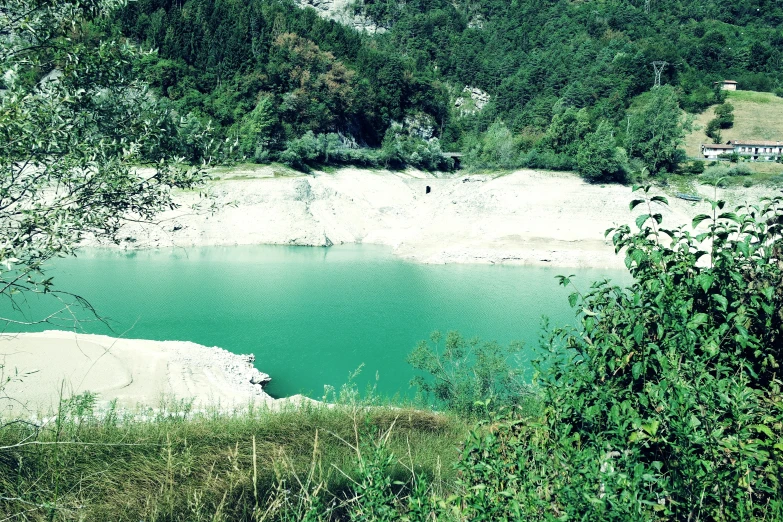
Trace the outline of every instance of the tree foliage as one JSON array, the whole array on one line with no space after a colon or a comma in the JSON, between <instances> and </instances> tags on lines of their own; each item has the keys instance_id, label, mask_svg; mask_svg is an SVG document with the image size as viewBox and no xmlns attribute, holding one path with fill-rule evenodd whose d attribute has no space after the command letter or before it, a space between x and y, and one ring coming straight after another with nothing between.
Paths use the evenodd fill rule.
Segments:
<instances>
[{"instance_id":1,"label":"tree foliage","mask_svg":"<svg viewBox=\"0 0 783 522\"><path fill-rule=\"evenodd\" d=\"M517 357L522 350L521 343L512 343L507 346L502 346L496 342L481 342L477 339L466 340L458 332L449 332L444 339L439 332L435 332L429 342L423 341L407 356L409 365L425 374L416 376L411 382L423 394L437 406L468 417L482 415L491 402L493 408L520 405L530 398L529 387L525 384Z\"/></svg>"},{"instance_id":2,"label":"tree foliage","mask_svg":"<svg viewBox=\"0 0 783 522\"><path fill-rule=\"evenodd\" d=\"M608 122L602 121L594 132L587 135L577 151L577 165L579 173L587 180L593 182L626 182L627 160L626 154L623 149L616 146L612 128Z\"/></svg>"},{"instance_id":3,"label":"tree foliage","mask_svg":"<svg viewBox=\"0 0 783 522\"><path fill-rule=\"evenodd\" d=\"M783 262L783 198L726 212L723 201L711 201L711 212L694 217L692 233L687 227L665 228L658 205L668 203L662 196L649 196L645 187L642 198L632 201L631 208L641 205L647 210L637 218L635 227L623 226L607 231L636 281L626 289L598 280L585 292L574 291L568 299L577 312L578 326L551 330L547 343L550 353L541 366L539 378L545 413L540 421L512 416L493 420L493 430L476 430L466 445L461 463L466 494L461 500L468 518L548 520L552 517L610 520L777 520L783 517L782 463L783 459ZM561 284L574 288L572 277L560 277Z\"/></svg>"},{"instance_id":4,"label":"tree foliage","mask_svg":"<svg viewBox=\"0 0 783 522\"><path fill-rule=\"evenodd\" d=\"M653 174L663 171L672 171L682 159L683 152L678 147L683 143L686 127L678 104L675 90L669 86L662 86L652 90L641 109L629 117L628 130L626 140L626 147L630 157L641 159Z\"/></svg>"},{"instance_id":5,"label":"tree foliage","mask_svg":"<svg viewBox=\"0 0 783 522\"><path fill-rule=\"evenodd\" d=\"M22 292L50 292L52 280L43 274L43 265L52 257L70 255L83 239L94 237L112 240L125 220L150 220L160 210L173 206L169 189L194 187L203 177L197 169L182 167L168 158L167 144L171 136L172 115L158 105L132 73L140 53L133 45L116 39L92 40L90 20L99 20L119 3L103 0L50 2L43 0L20 0L5 4L0 11L1 32L0 71L4 72L4 88L0 97L0 293L9 299Z\"/></svg>"},{"instance_id":6,"label":"tree foliage","mask_svg":"<svg viewBox=\"0 0 783 522\"><path fill-rule=\"evenodd\" d=\"M647 11L643 2L598 2L477 0L472 2L363 0L354 3L355 10L379 26L379 31L363 33L317 17L312 9L297 9L290 0L240 2L236 0L138 0L117 16L115 30L160 53L147 61L146 72L158 93L169 98L175 111L207 124L210 120L223 137L244 137L243 119L265 95L280 120L271 128L267 148L272 159L307 132L342 135L363 146L380 147L389 129L423 113L434 121L434 134L443 149L465 152L467 166L573 168L578 150L576 144L603 121L612 125L618 146L645 163L650 173L676 169L680 157L671 150L678 142L644 130L660 123L652 112L649 121L639 118L638 106L644 104L653 83L652 60L667 60L661 81L678 107L695 113L724 102L727 95L712 83L732 77L745 90L779 90L783 80L783 40L780 35L783 12L775 2L740 0L730 6L711 1L698 5L680 0L660 0ZM463 112L455 104L465 85L488 92L491 101L480 110ZM509 146L495 154L475 153L485 136L498 130L495 123L502 121L510 134ZM230 159L253 158L253 150L224 149ZM658 140L655 145L644 146L647 136ZM629 117L637 123L629 130Z\"/></svg>"}]
</instances>

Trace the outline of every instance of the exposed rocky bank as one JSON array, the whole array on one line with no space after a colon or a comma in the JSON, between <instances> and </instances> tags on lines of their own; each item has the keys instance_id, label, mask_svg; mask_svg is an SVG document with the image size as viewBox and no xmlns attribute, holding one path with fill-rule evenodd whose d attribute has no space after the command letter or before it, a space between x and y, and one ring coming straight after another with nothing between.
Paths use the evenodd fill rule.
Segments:
<instances>
[{"instance_id":1,"label":"exposed rocky bank","mask_svg":"<svg viewBox=\"0 0 783 522\"><path fill-rule=\"evenodd\" d=\"M0 334L0 372L4 377L0 395L0 407L3 415L37 418L57 410L60 399L79 395L87 391L96 394L98 408L104 410L112 400L120 410L132 412L155 410L166 404L173 409L188 407L197 410L216 408L227 412L237 408L246 408L252 403L260 407L278 407L291 402L309 401L301 396L276 401L264 391L264 386L271 380L270 376L255 369L253 355L237 355L220 348L204 346L190 342L125 339L63 331L47 331L40 333Z\"/></svg>"},{"instance_id":2,"label":"exposed rocky bank","mask_svg":"<svg viewBox=\"0 0 783 522\"><path fill-rule=\"evenodd\" d=\"M190 206L204 202L195 191L176 194L181 208L165 213L157 225L128 225L122 232L121 248L129 249L158 247L267 244L325 246L347 243L370 243L390 246L397 256L423 263L505 263L574 267L621 268L623 263L604 234L608 227L632 222L636 214L647 211L639 207L634 215L628 212L628 202L634 197L629 186L587 184L574 174L523 170L500 176L456 174L436 175L417 171L393 172L346 168L333 173L294 174L277 166L252 169L236 169L216 174L208 189L215 212L194 211ZM670 206L659 208L669 226L688 224L696 213L708 210L707 202L694 203L669 196ZM729 200L729 204L757 203L761 196L773 193L771 189L755 188L732 191L720 190L718 196ZM699 188L704 196L715 196L711 187Z\"/></svg>"}]
</instances>

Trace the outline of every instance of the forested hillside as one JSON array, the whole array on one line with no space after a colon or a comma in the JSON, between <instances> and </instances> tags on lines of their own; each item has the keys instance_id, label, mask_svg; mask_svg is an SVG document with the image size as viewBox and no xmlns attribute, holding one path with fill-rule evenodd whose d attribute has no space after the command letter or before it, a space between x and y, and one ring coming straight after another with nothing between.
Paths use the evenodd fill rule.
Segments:
<instances>
[{"instance_id":1,"label":"forested hillside","mask_svg":"<svg viewBox=\"0 0 783 522\"><path fill-rule=\"evenodd\" d=\"M712 82L728 78L738 81L742 90L783 91L783 8L774 0L740 0L733 2L674 0L579 2L560 0L478 0L459 2L440 0L359 0L354 9L374 21L381 30L369 35L317 17L313 9L298 9L291 0L143 0L131 3L117 18L115 29L146 47L160 49L145 65L146 78L170 101L177 114L188 118L184 134L212 123L226 142L214 154L221 158L282 159L294 163L342 161L412 163L437 168L440 149L468 152L468 161L476 166L507 167L521 165L588 170L587 165L599 165L588 178L622 178L635 161L652 172L675 169L684 154L675 152L683 131L676 107L695 113L723 100ZM466 85L489 94L489 101L482 109L462 90ZM660 79L664 88L653 94L653 61L668 62ZM378 156L357 153L356 146L383 147ZM187 152L197 160L202 149Z\"/></svg>"}]
</instances>

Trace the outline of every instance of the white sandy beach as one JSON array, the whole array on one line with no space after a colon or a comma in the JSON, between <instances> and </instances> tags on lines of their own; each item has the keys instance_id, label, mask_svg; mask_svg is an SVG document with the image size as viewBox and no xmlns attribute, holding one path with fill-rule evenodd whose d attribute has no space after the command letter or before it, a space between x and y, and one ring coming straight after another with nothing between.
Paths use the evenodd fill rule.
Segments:
<instances>
[{"instance_id":1,"label":"white sandy beach","mask_svg":"<svg viewBox=\"0 0 783 522\"><path fill-rule=\"evenodd\" d=\"M88 391L97 394L98 406L104 406L113 399L121 409L133 411L139 407L158 407L163 400L170 404L182 401L191 402L193 408L219 407L225 411L247 406L252 402L258 405L271 405L274 401L259 385L251 383L251 377L263 377L246 357L217 348L211 348L188 342L120 339L99 335L78 334L64 331L47 331L42 333L0 334L0 364L4 382L10 378L0 392L0 413L15 416L34 416L56 411L61 396L66 399Z\"/></svg>"},{"instance_id":2,"label":"white sandy beach","mask_svg":"<svg viewBox=\"0 0 783 522\"><path fill-rule=\"evenodd\" d=\"M208 190L217 209L215 213L191 211L190 207L201 199L197 193L180 193L177 198L182 208L163 214L159 225L131 225L124 228L122 248L270 244L322 246L346 243L371 243L391 246L398 256L422 263L508 263L573 267L622 267L622 262L603 233L611 226L634 222L627 203L634 197L629 186L587 184L574 174L521 170L503 176L455 174L439 176L412 170L403 173L345 168L333 173L318 172L297 176L276 176L273 166L251 170L235 170L210 183ZM659 208L670 227L689 223L695 214L709 209L707 203L693 203L669 196L670 206ZM732 191L720 190L718 196L729 200L731 204L756 203L761 195L770 194L770 189L754 188ZM701 195L714 196L712 187L700 187ZM640 207L636 213L647 212Z\"/></svg>"}]
</instances>

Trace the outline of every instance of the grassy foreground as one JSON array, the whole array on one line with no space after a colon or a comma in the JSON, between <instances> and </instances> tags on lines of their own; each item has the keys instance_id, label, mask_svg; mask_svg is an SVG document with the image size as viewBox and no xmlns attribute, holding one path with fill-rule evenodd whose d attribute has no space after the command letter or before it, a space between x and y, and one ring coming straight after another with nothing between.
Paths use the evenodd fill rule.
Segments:
<instances>
[{"instance_id":1,"label":"grassy foreground","mask_svg":"<svg viewBox=\"0 0 783 522\"><path fill-rule=\"evenodd\" d=\"M446 494L453 483L459 441L464 439L466 427L451 416L408 409L339 407L304 407L278 412L254 409L228 416L210 415L184 416L181 411L167 411L148 421L124 421L115 415L58 415L44 429L19 421L0 428L0 515L0 520L75 520L150 521L290 520L340 518L353 506L360 477L381 445L385 455L396 455L383 464L395 490L406 490L415 476L424 476L433 493Z\"/></svg>"}]
</instances>

